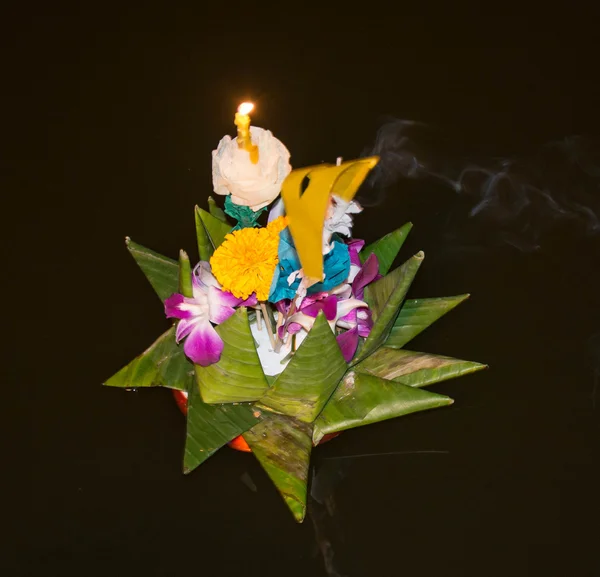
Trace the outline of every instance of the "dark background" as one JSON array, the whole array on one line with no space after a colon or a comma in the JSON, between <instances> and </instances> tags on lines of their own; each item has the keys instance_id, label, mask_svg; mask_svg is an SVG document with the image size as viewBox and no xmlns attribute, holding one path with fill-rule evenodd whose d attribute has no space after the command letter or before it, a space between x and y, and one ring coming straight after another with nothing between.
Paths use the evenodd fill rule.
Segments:
<instances>
[{"instance_id":1,"label":"dark background","mask_svg":"<svg viewBox=\"0 0 600 577\"><path fill-rule=\"evenodd\" d=\"M2 574L8 576L173 576L177 575L296 576L598 576L598 426L600 398L593 394L600 372L600 242L572 224L543 235L538 251L519 250L495 236L494 221L468 220L476 235L448 223L448 214L468 214L469 207L454 192L427 181L401 181L356 219L355 235L371 241L410 219L415 226L400 256L424 249L427 257L410 294L415 297L471 293L473 297L411 343L410 348L488 363L490 370L433 387L456 400L453 407L351 431L314 452L314 463L336 506L333 518L314 502L304 525L296 525L256 460L225 448L188 477L181 474L184 423L167 390L128 392L102 388L101 383L151 343L168 326L157 299L124 247L125 235L172 258L180 248L195 251L193 207L212 192L210 154L224 133L234 133L233 114L238 103L249 98L258 105L252 122L273 131L290 149L294 167L357 157L373 142L378 127L387 116L423 121L442 128L461 153L486 157L527 155L548 142L576 134L599 135L598 43L594 17L568 2L558 8L474 3L467 5L368 4L351 7L350 3L169 5L135 8L101 3L20 5L4 14L5 133L8 137L3 247L10 270L5 309L9 314L3 424L5 503Z\"/></svg>"}]
</instances>

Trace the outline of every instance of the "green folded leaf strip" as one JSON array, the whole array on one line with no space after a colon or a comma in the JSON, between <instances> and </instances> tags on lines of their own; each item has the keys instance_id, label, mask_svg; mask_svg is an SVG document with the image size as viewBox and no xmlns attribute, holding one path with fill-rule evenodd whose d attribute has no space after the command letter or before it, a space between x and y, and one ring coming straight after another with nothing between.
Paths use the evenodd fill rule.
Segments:
<instances>
[{"instance_id":1,"label":"green folded leaf strip","mask_svg":"<svg viewBox=\"0 0 600 577\"><path fill-rule=\"evenodd\" d=\"M284 370L256 405L259 407L292 416L304 422L312 422L318 415L338 384L347 367L335 337L323 313L320 312L312 328Z\"/></svg>"},{"instance_id":2,"label":"green folded leaf strip","mask_svg":"<svg viewBox=\"0 0 600 577\"><path fill-rule=\"evenodd\" d=\"M105 382L105 386L128 388L136 388L158 386L181 390L187 390L187 384L193 376L193 366L184 355L183 349L175 343L175 327L172 327L162 335L145 351Z\"/></svg>"},{"instance_id":3,"label":"green folded leaf strip","mask_svg":"<svg viewBox=\"0 0 600 577\"><path fill-rule=\"evenodd\" d=\"M399 251L407 237L413 225L409 222L394 231L387 234L381 238L365 247L359 254L362 263L364 263L370 254L375 253L379 262L379 271L381 275L386 275L390 269Z\"/></svg>"},{"instance_id":4,"label":"green folded leaf strip","mask_svg":"<svg viewBox=\"0 0 600 577\"><path fill-rule=\"evenodd\" d=\"M208 198L209 212L214 217L223 222L228 224L226 216L224 212L217 204L213 197L209 196Z\"/></svg>"},{"instance_id":5,"label":"green folded leaf strip","mask_svg":"<svg viewBox=\"0 0 600 577\"><path fill-rule=\"evenodd\" d=\"M401 266L382 278L367 286L365 290L365 298L371 309L373 316L374 324L360 352L355 358L353 364L358 363L383 345L392 329L400 310L401 305L424 258L424 252L419 252Z\"/></svg>"},{"instance_id":6,"label":"green folded leaf strip","mask_svg":"<svg viewBox=\"0 0 600 577\"><path fill-rule=\"evenodd\" d=\"M180 249L179 264L179 293L186 297L193 297L192 278L191 264L188 256L186 252Z\"/></svg>"},{"instance_id":7,"label":"green folded leaf strip","mask_svg":"<svg viewBox=\"0 0 600 577\"><path fill-rule=\"evenodd\" d=\"M214 249L201 217L200 209L197 205L194 210L197 241L199 257L201 261L209 261L214 251Z\"/></svg>"},{"instance_id":8,"label":"green folded leaf strip","mask_svg":"<svg viewBox=\"0 0 600 577\"><path fill-rule=\"evenodd\" d=\"M258 423L260 419L254 415L254 410L251 405L206 405L202 400L196 383L191 378L191 385L189 389L186 437L183 465L183 470L185 474L189 473L206 460L220 448Z\"/></svg>"},{"instance_id":9,"label":"green folded leaf strip","mask_svg":"<svg viewBox=\"0 0 600 577\"><path fill-rule=\"evenodd\" d=\"M129 251L162 301L178 291L179 281L179 268L178 263L174 260L157 253L134 242L128 237L126 237L126 245Z\"/></svg>"},{"instance_id":10,"label":"green folded leaf strip","mask_svg":"<svg viewBox=\"0 0 600 577\"><path fill-rule=\"evenodd\" d=\"M470 297L467 294L457 296L434 298L414 299L405 301L385 343L385 347L401 348L411 340L448 312Z\"/></svg>"},{"instance_id":11,"label":"green folded leaf strip","mask_svg":"<svg viewBox=\"0 0 600 577\"><path fill-rule=\"evenodd\" d=\"M279 491L297 521L302 522L305 517L309 463L312 446L312 426L286 416L273 413L263 415L263 420L243 435L254 454Z\"/></svg>"},{"instance_id":12,"label":"green folded leaf strip","mask_svg":"<svg viewBox=\"0 0 600 577\"><path fill-rule=\"evenodd\" d=\"M457 377L487 368L484 364L456 359L450 357L390 348L384 346L380 348L363 361L354 367L355 371L368 374L414 387L423 387L428 385Z\"/></svg>"},{"instance_id":13,"label":"green folded leaf strip","mask_svg":"<svg viewBox=\"0 0 600 577\"><path fill-rule=\"evenodd\" d=\"M350 371L344 378L314 424L313 443L318 443L324 435L378 422L420 411L450 405L453 401L449 397L397 383L367 374Z\"/></svg>"},{"instance_id":14,"label":"green folded leaf strip","mask_svg":"<svg viewBox=\"0 0 600 577\"><path fill-rule=\"evenodd\" d=\"M199 386L203 401L210 404L219 403L248 402L260 399L269 386L262 369L248 322L247 311L246 307L241 307L227 320L215 328L217 332L223 341L224 345L223 353L218 363L205 367L195 365L196 378Z\"/></svg>"},{"instance_id":15,"label":"green folded leaf strip","mask_svg":"<svg viewBox=\"0 0 600 577\"><path fill-rule=\"evenodd\" d=\"M198 246L200 254L202 260L208 261L213 252L223 241L226 235L231 232L231 225L220 220L203 209L196 206L195 210L196 220L196 226L198 241Z\"/></svg>"}]
</instances>

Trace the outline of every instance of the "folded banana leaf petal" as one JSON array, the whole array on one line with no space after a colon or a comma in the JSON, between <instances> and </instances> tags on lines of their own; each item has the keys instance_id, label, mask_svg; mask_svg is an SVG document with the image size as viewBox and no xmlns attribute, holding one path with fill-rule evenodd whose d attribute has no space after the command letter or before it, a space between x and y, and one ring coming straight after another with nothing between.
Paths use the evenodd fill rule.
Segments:
<instances>
[{"instance_id":1,"label":"folded banana leaf petal","mask_svg":"<svg viewBox=\"0 0 600 577\"><path fill-rule=\"evenodd\" d=\"M203 402L211 404L218 403L248 402L260 399L269 386L264 374L262 368L250 329L246 307L240 307L230 318L215 328L217 332L223 341L224 348L219 362L206 367L195 365L196 376Z\"/></svg>"},{"instance_id":2,"label":"folded banana leaf petal","mask_svg":"<svg viewBox=\"0 0 600 577\"><path fill-rule=\"evenodd\" d=\"M226 216L224 212L217 204L213 197L209 196L208 198L209 212L212 216L225 223L227 223L231 229L233 225L230 225L227 221Z\"/></svg>"},{"instance_id":3,"label":"folded banana leaf petal","mask_svg":"<svg viewBox=\"0 0 600 577\"><path fill-rule=\"evenodd\" d=\"M313 422L335 389L346 370L347 366L335 337L323 313L320 312L312 328L284 370L260 400L256 406L291 416L308 423Z\"/></svg>"},{"instance_id":4,"label":"folded banana leaf petal","mask_svg":"<svg viewBox=\"0 0 600 577\"><path fill-rule=\"evenodd\" d=\"M460 296L406 300L403 305L391 331L385 343L385 347L401 348L416 336L448 312L464 301L469 298L470 294L458 295Z\"/></svg>"},{"instance_id":5,"label":"folded banana leaf petal","mask_svg":"<svg viewBox=\"0 0 600 577\"><path fill-rule=\"evenodd\" d=\"M379 348L386 340L393 327L403 301L424 258L424 252L419 252L401 266L382 278L366 287L365 292L365 299L368 303L372 311L374 323L370 333L353 362L355 364L362 360Z\"/></svg>"},{"instance_id":6,"label":"folded banana leaf petal","mask_svg":"<svg viewBox=\"0 0 600 577\"><path fill-rule=\"evenodd\" d=\"M231 227L228 223L223 221L197 206L195 208L195 217L197 238L199 254L202 261L208 261L217 247L222 243L226 235L231 232Z\"/></svg>"},{"instance_id":7,"label":"folded banana leaf petal","mask_svg":"<svg viewBox=\"0 0 600 577\"><path fill-rule=\"evenodd\" d=\"M390 269L399 251L413 226L410 222L392 232L387 234L381 238L365 247L359 254L362 263L373 253L377 256L379 264L379 274L386 275Z\"/></svg>"},{"instance_id":8,"label":"folded banana leaf petal","mask_svg":"<svg viewBox=\"0 0 600 577\"><path fill-rule=\"evenodd\" d=\"M421 387L478 371L488 367L484 364L456 359L450 357L390 348L383 346L353 368L355 371L398 382L404 385L415 387Z\"/></svg>"},{"instance_id":9,"label":"folded banana leaf petal","mask_svg":"<svg viewBox=\"0 0 600 577\"><path fill-rule=\"evenodd\" d=\"M188 360L183 352L183 348L178 346L175 341L175 327L172 327L162 335L145 351L105 382L105 386L128 388L136 388L158 386L181 390L186 390L186 383L193 374L193 366Z\"/></svg>"},{"instance_id":10,"label":"folded banana leaf petal","mask_svg":"<svg viewBox=\"0 0 600 577\"><path fill-rule=\"evenodd\" d=\"M312 447L312 426L284 415L274 414L263 414L263 420L243 435L250 448L279 491L297 521L302 522L305 518L309 464Z\"/></svg>"},{"instance_id":11,"label":"folded banana leaf petal","mask_svg":"<svg viewBox=\"0 0 600 577\"><path fill-rule=\"evenodd\" d=\"M128 236L126 239L126 246L149 281L162 302L174 293L178 292L179 268L178 263L174 260L157 253L134 242Z\"/></svg>"},{"instance_id":12,"label":"folded banana leaf petal","mask_svg":"<svg viewBox=\"0 0 600 577\"><path fill-rule=\"evenodd\" d=\"M324 435L378 422L420 411L453 404L452 398L362 373L358 373L353 370L345 376L332 397L314 423L313 442L318 443Z\"/></svg>"},{"instance_id":13,"label":"folded banana leaf petal","mask_svg":"<svg viewBox=\"0 0 600 577\"><path fill-rule=\"evenodd\" d=\"M187 427L183 466L184 475L189 473L211 456L220 448L258 423L260 419L255 416L255 412L251 405L246 404L234 405L208 405L203 402L196 384L192 377L188 393Z\"/></svg>"}]
</instances>

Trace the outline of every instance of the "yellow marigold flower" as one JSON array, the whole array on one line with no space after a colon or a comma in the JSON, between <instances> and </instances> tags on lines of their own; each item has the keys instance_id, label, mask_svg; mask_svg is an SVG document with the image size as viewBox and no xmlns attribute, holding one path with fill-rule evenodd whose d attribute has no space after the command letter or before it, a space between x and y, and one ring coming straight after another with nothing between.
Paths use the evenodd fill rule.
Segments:
<instances>
[{"instance_id":1,"label":"yellow marigold flower","mask_svg":"<svg viewBox=\"0 0 600 577\"><path fill-rule=\"evenodd\" d=\"M273 276L278 260L279 233L287 226L287 217L279 217L264 228L243 228L227 235L224 241L215 251L210 260L212 272L224 290L231 292L236 297L246 299L254 292L260 301L267 301Z\"/></svg>"}]
</instances>

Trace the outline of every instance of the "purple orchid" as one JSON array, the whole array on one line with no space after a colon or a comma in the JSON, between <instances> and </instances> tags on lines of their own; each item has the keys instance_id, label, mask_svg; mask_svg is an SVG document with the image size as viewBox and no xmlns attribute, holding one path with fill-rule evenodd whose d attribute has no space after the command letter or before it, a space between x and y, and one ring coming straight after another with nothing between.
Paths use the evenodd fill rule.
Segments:
<instances>
[{"instance_id":1,"label":"purple orchid","mask_svg":"<svg viewBox=\"0 0 600 577\"><path fill-rule=\"evenodd\" d=\"M193 297L186 297L177 292L165 300L165 313L168 318L179 318L176 331L176 339L178 343L185 338L184 351L187 357L196 364L206 366L219 362L223 349L223 341L214 329L213 324L220 324L233 315L235 306L256 304L256 298L252 297L244 301L221 289L219 284L210 271L209 262L200 262L195 268L192 274Z\"/></svg>"},{"instance_id":2,"label":"purple orchid","mask_svg":"<svg viewBox=\"0 0 600 577\"><path fill-rule=\"evenodd\" d=\"M286 326L279 329L279 334L281 338L286 332L293 334L303 330L310 331L318 315L322 310L333 332L340 318L345 317L357 309L367 308L368 304L358 299L348 298L342 298L338 295L324 292L308 296L304 298L297 312L291 315ZM349 362L353 356L358 344L358 332L356 331L356 342L354 342L352 331L347 331L336 337L346 361Z\"/></svg>"},{"instance_id":3,"label":"purple orchid","mask_svg":"<svg viewBox=\"0 0 600 577\"><path fill-rule=\"evenodd\" d=\"M372 282L381 278L377 256L373 252L358 271L352 282L352 296L357 299L364 300L364 288ZM373 325L371 309L365 310L352 310L345 316L339 319L338 326L352 330L352 329L357 328L357 336L367 338Z\"/></svg>"},{"instance_id":4,"label":"purple orchid","mask_svg":"<svg viewBox=\"0 0 600 577\"><path fill-rule=\"evenodd\" d=\"M333 332L336 326L347 330L340 334L336 338L346 362L350 362L356 352L360 337L365 338L369 336L373 324L371 312L364 300L364 290L367 285L380 278L378 258L375 254L370 254L363 265L358 255L364 244L364 240L352 240L348 243L351 265L348 283L343 284L330 291L308 295L303 297L296 312L289 317L285 325L279 327L278 334L281 339L286 333L293 334L297 333L303 329L308 332L312 327L320 311L323 312ZM292 301L284 299L275 304L280 314L288 316Z\"/></svg>"}]
</instances>

